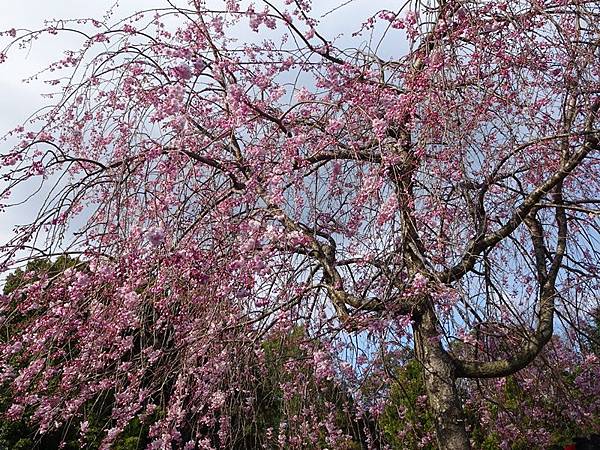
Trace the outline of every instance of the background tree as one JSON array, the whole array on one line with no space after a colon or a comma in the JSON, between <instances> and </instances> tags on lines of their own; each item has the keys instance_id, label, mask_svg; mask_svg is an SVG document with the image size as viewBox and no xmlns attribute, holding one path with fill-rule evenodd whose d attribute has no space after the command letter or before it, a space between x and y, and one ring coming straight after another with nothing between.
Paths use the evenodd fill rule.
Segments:
<instances>
[{"instance_id":1,"label":"background tree","mask_svg":"<svg viewBox=\"0 0 600 450\"><path fill-rule=\"evenodd\" d=\"M326 379L315 380L313 371L301 363L311 358L302 348L306 345L307 336L301 326L288 333L273 336L261 344L262 363L245 364L244 369L253 372L256 382L254 386L248 386L245 397L236 399L238 403L228 411L236 435L229 448L236 449L260 448L274 446L274 434L290 416L304 417L300 414L310 405L323 421L331 417L346 432L345 437L338 442L337 448L360 448L362 427L348 411L349 396L340 390L336 384ZM81 425L69 421L46 433L39 434L36 425L30 421L31 411L27 411L19 421L0 420L0 446L12 449L79 449L83 443L78 429ZM4 288L4 294L8 295L42 279L52 280L69 268L86 269L78 260L62 256L54 260L40 259L29 261L25 270L17 270L8 276ZM102 439L102 431L111 421L111 413L115 399L110 395L103 394L82 405L82 414L88 423L85 446L90 449L98 449ZM137 419L133 419L111 446L118 450L130 450L147 447L149 429ZM295 379L290 372L289 366L301 364L300 372L305 384L303 396L285 397L280 386ZM19 327L27 326L32 318L22 314L9 320L17 329L6 330L9 335L16 333ZM5 412L11 405L11 389L4 389L0 394L0 411ZM310 444L314 447L326 447L326 436L324 432L316 434L317 440ZM219 442L218 428L206 431L212 442ZM12 366L20 369L27 366L28 360ZM24 298L16 297L15 302L25 302ZM254 406L253 414L248 415L247 410ZM14 305L13 310L18 311L18 305ZM295 433L293 428L288 432Z\"/></svg>"},{"instance_id":2,"label":"background tree","mask_svg":"<svg viewBox=\"0 0 600 450\"><path fill-rule=\"evenodd\" d=\"M62 424L46 434L39 434L36 425L30 421L30 414L24 414L20 420L9 421L4 419L0 421L0 447L10 449L77 449L81 448L81 438L77 428L70 422ZM18 290L23 291L28 286L41 280L51 281L62 274L65 270L73 268L79 271L87 271L86 265L80 261L64 254L55 259L45 258L35 259L28 262L24 270L18 269L7 276L2 293L7 296ZM91 425L88 431L88 448L98 448L105 424L110 422L110 402L99 398L82 406L82 412ZM118 450L131 450L144 447L146 443L144 438L147 433L138 420L134 420L127 427L113 447ZM30 314L21 312L20 304L28 304L22 296L15 296L11 310L13 315L8 322L13 326L5 330L7 334L1 337L3 343L7 343L11 335L18 333L20 328L25 326L35 317ZM5 387L0 393L0 411L4 414L12 405L12 393L10 387ZM28 361L13 358L12 365L14 369L21 369L27 366Z\"/></svg>"},{"instance_id":3,"label":"background tree","mask_svg":"<svg viewBox=\"0 0 600 450\"><path fill-rule=\"evenodd\" d=\"M284 399L305 398L307 369L317 381L336 381L354 395L348 414L377 417L385 407L383 399L360 399L358 387L368 374L380 373L381 355L411 346L420 365L439 448L464 449L470 446L458 380L507 377L530 365L551 338L556 323L579 324L590 305L587 295L597 284L598 111L600 107L598 6L593 2L407 2L394 11L380 11L345 39L326 34L308 0L250 3L230 0L217 4L191 1L113 21L86 20L52 23L39 32L6 31L11 48L58 32L74 32L86 39L79 51L70 51L47 72L69 74L48 80L57 89L53 106L10 135L19 143L0 157L3 184L0 196L7 206L20 201L17 193L29 188L44 195L37 218L3 247L2 268L8 270L30 255L74 251L90 266L86 273L68 269L51 281L43 278L10 294L2 307L7 331L15 298L32 319L10 334L0 350L4 380L15 394L8 415L17 418L29 409L43 433L77 418L84 437L89 429L82 405L109 392L113 400L102 446L109 447L134 419L149 423L150 448L229 448L237 439L236 413L242 400L249 416L260 411L247 394L257 375L244 369L263 359L262 339L287 333L302 323L308 337L300 348L308 358L289 363L280 386ZM343 446L349 437L334 414L323 418L318 401L289 410L273 436L278 447ZM478 330L495 323L512 350L500 354ZM255 44L232 39L243 26L262 34ZM373 432L364 426L361 445L375 447Z\"/></svg>"},{"instance_id":4,"label":"background tree","mask_svg":"<svg viewBox=\"0 0 600 450\"><path fill-rule=\"evenodd\" d=\"M583 355L555 336L535 360L526 368L506 378L470 383L466 409L473 415L474 429L473 435L482 448L508 448L515 449L563 447L579 438L588 437L600 431L600 404L597 399L600 365L596 355Z\"/></svg>"},{"instance_id":5,"label":"background tree","mask_svg":"<svg viewBox=\"0 0 600 450\"><path fill-rule=\"evenodd\" d=\"M586 352L600 356L600 308L596 307L590 311L590 317L587 323L582 326L583 340L582 346Z\"/></svg>"}]
</instances>

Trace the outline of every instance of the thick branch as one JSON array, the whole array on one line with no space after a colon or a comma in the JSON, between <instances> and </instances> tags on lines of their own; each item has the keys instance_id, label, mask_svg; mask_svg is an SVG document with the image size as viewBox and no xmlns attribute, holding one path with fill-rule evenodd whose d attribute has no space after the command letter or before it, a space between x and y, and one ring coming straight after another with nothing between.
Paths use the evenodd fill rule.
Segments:
<instances>
[{"instance_id":1,"label":"thick branch","mask_svg":"<svg viewBox=\"0 0 600 450\"><path fill-rule=\"evenodd\" d=\"M600 142L594 135L590 135L579 151L574 154L562 167L543 183L530 193L516 210L506 224L493 233L481 236L473 241L458 264L438 274L439 279L445 283L455 282L472 269L481 253L485 250L493 247L512 233L515 229L521 225L529 213L539 204L540 200L559 184L563 182L566 178L584 159L592 150L600 150ZM600 101L596 101L592 113L595 116L600 106Z\"/></svg>"}]
</instances>

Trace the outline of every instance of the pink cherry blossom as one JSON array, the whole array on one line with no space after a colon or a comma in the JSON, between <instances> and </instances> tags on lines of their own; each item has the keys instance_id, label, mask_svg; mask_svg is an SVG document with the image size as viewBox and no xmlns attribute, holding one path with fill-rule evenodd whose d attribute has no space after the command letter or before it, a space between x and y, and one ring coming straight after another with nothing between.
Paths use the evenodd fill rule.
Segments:
<instances>
[{"instance_id":1,"label":"pink cherry blossom","mask_svg":"<svg viewBox=\"0 0 600 450\"><path fill-rule=\"evenodd\" d=\"M407 3L394 10L360 10L350 21L352 2L332 9L308 0L254 3L229 0L221 5L192 0L122 17L117 9L100 20L49 21L43 29L26 33L20 23L4 34L0 60L25 56L19 50L75 30L84 40L79 49L69 49L38 75L56 91L28 122L7 132L0 158L0 208L8 219L29 212L0 247L0 278L8 287L0 305L0 378L6 391L8 417L35 425L37 435L76 435L110 449L135 424L141 424L149 448L391 448L406 445L460 450L494 441L499 447L552 445L574 437L554 432L564 422L571 433L598 433L600 388L593 321L600 264L597 251L600 131L600 13L595 2L502 1ZM397 379L411 369L411 374L410 405L399 402ZM106 420L98 426L92 418L99 407Z\"/></svg>"}]
</instances>

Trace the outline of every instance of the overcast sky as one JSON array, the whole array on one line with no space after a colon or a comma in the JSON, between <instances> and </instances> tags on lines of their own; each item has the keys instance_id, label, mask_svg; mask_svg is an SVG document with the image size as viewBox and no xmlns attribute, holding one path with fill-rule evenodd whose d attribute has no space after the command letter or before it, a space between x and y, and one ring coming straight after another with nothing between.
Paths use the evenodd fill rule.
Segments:
<instances>
[{"instance_id":1,"label":"overcast sky","mask_svg":"<svg viewBox=\"0 0 600 450\"><path fill-rule=\"evenodd\" d=\"M45 102L39 96L44 90L44 85L40 83L23 84L22 80L42 69L45 65L60 58L64 50L77 45L79 41L72 35L65 34L56 36L51 39L46 36L35 43L29 52L17 51L11 52L8 61L0 65L0 91L2 95L0 110L0 134L20 123ZM0 0L0 30L17 29L37 29L43 27L44 21L52 18L63 19L85 17L101 17L114 4L113 0ZM160 0L120 0L119 11L130 12L141 3L146 7L165 3ZM2 39L0 48L6 44L6 40Z\"/></svg>"},{"instance_id":2,"label":"overcast sky","mask_svg":"<svg viewBox=\"0 0 600 450\"><path fill-rule=\"evenodd\" d=\"M2 102L0 108L0 133L18 124L38 107L44 104L39 95L45 87L40 83L25 84L21 81L61 56L63 50L77 46L77 38L69 34L62 34L50 39L46 36L35 44L29 52L12 52L7 62L0 65L0 92L2 92ZM113 0L0 0L0 30L17 29L36 29L42 27L45 20L55 18L101 17L116 2ZM368 15L385 8L398 8L397 0L353 0L350 4L345 0L315 0L314 4L317 17L323 13L344 4L337 13L328 15L323 20L323 27L333 36L344 31L354 31ZM116 16L121 16L132 13L141 5L145 8L169 6L165 0L120 0ZM223 4L223 0L210 0L206 3ZM0 40L0 49L5 44L6 40ZM276 0L276 4L283 4L283 0ZM177 0L177 3L185 3L185 0Z\"/></svg>"},{"instance_id":3,"label":"overcast sky","mask_svg":"<svg viewBox=\"0 0 600 450\"><path fill-rule=\"evenodd\" d=\"M68 41L74 37L67 35L58 35L51 40L47 38L36 41L34 46L28 51L13 51L9 53L8 60L0 66L0 135L4 135L7 131L24 122L29 116L47 102L39 95L49 89L41 82L23 83L24 79L41 70L49 63L60 58L64 50L77 44L77 41ZM43 27L44 21L51 18L94 17L100 16L111 4L111 0L95 0L91 1L75 0L0 0L0 30L17 29L35 29ZM0 214L0 243L6 242L11 234L13 225L27 222L34 217L35 208L30 205L26 207L12 208ZM1 142L0 152L5 152L12 142ZM0 50L7 44L7 37L0 39ZM128 4L135 1L128 0Z\"/></svg>"},{"instance_id":4,"label":"overcast sky","mask_svg":"<svg viewBox=\"0 0 600 450\"><path fill-rule=\"evenodd\" d=\"M52 37L46 36L35 42L29 51L10 51L7 62L0 64L0 135L22 123L37 110L47 103L40 95L50 89L40 81L23 84L23 80L41 70L50 63L61 58L64 50L78 48L82 40L72 34L60 34ZM43 27L45 20L52 19L87 18L101 18L116 0L0 0L0 30L4 31L14 28L18 30L34 30ZM368 15L385 8L393 9L398 7L397 0L354 0L350 3L346 0L314 0L316 18L335 7L342 6L338 11L323 18L321 27L331 38L343 32L350 33L358 28ZM29 222L36 210L31 204L22 208L9 210L0 214L0 243L5 242L10 234L10 230L15 224ZM116 16L121 17L132 13L141 6L145 9L168 6L167 0L120 0ZM222 5L225 0L208 0L207 3ZM5 37L0 39L0 50L6 45L7 41ZM0 143L0 152L5 151L8 143ZM390 47L397 51L398 43L394 42ZM275 4L283 4L283 0L276 0ZM180 4L186 0L175 0Z\"/></svg>"}]
</instances>

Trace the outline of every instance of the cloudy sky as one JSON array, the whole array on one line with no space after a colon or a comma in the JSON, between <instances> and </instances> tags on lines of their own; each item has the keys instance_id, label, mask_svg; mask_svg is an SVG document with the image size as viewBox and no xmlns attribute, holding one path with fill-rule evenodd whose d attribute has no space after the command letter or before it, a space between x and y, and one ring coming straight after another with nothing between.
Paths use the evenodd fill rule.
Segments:
<instances>
[{"instance_id":1,"label":"cloudy sky","mask_svg":"<svg viewBox=\"0 0 600 450\"><path fill-rule=\"evenodd\" d=\"M49 63L60 58L63 50L77 44L68 40L73 38L63 35L52 40L44 39L36 42L32 48L26 51L13 51L9 53L8 61L0 65L0 135L4 135L9 130L22 123L33 113L45 104L41 94L47 90L47 86L40 82L23 83L24 79L41 70ZM102 11L110 4L109 0L82 1L78 0L30 0L18 1L0 0L0 31L14 28L18 30L41 28L47 19L102 15ZM0 214L0 243L6 242L14 225L27 222L33 217L33 209L30 205L28 208L14 208ZM11 141L0 143L0 152L6 151L11 145ZM8 43L7 38L0 38L0 50Z\"/></svg>"},{"instance_id":2,"label":"cloudy sky","mask_svg":"<svg viewBox=\"0 0 600 450\"><path fill-rule=\"evenodd\" d=\"M44 102L38 96L45 89L41 83L23 84L22 80L61 56L63 49L77 47L77 38L72 35L58 35L51 40L46 38L39 41L27 52L13 52L6 63L0 65L0 92L2 92L2 102L0 108L0 132L18 124ZM116 0L0 0L0 30L17 29L35 29L43 26L45 20L53 18L60 19L87 17L100 18L114 4ZM337 13L326 15L322 20L323 26L332 36L344 31L355 30L368 15L380 9L397 7L397 0L353 0L349 2L345 0L316 0L315 5L316 17L339 6ZM120 0L116 15L121 16L134 12L141 4L145 8L169 6L167 0ZM222 4L224 0L210 0L206 3ZM0 40L0 49L4 46L6 40ZM175 3L185 3L185 0L179 0ZM280 0L275 3L284 3Z\"/></svg>"},{"instance_id":3,"label":"cloudy sky","mask_svg":"<svg viewBox=\"0 0 600 450\"><path fill-rule=\"evenodd\" d=\"M0 108L0 133L20 123L44 103L39 94L44 92L44 85L40 83L25 84L21 81L42 69L45 65L61 57L63 50L77 45L79 41L72 35L58 35L51 40L46 38L39 41L28 51L11 52L8 61L0 65L0 91L2 95L2 102ZM7 0L0 0L0 30L16 29L21 30L27 29L32 30L43 27L44 21L52 18L61 19L84 17L102 17L115 0L23 0L19 1ZM135 4L140 4L140 0L120 0L119 11L130 12L135 8ZM148 7L165 2L160 0L143 0L144 6ZM6 38L0 41L0 49L6 44Z\"/></svg>"},{"instance_id":4,"label":"cloudy sky","mask_svg":"<svg viewBox=\"0 0 600 450\"><path fill-rule=\"evenodd\" d=\"M73 34L61 34L51 37L46 36L35 42L31 49L11 51L6 62L0 65L0 135L22 123L32 114L46 104L41 94L49 90L48 86L43 84L41 80L24 83L23 80L41 70L50 63L60 59L65 49L77 49L81 43L81 39ZM52 19L87 18L101 18L116 0L0 0L0 30L18 29L20 34L26 30L34 30L43 27L45 20ZM377 10L398 8L398 0L315 0L315 18L324 15L320 28L332 37L344 32L348 33L347 42L356 45L349 36L351 32L359 28L363 21ZM18 223L26 223L34 217L35 209L32 204L25 207L12 209L0 214L0 243L6 242L12 227ZM116 16L122 17L132 13L142 5L145 9L168 6L168 0L119 0ZM225 0L207 0L209 4L222 5ZM0 152L6 151L10 143L0 143ZM7 38L0 39L0 52L7 43ZM333 9L338 9L334 14L324 14ZM397 41L390 46L397 51ZM185 3L185 0L174 0L177 4ZM283 4L283 0L276 0L275 4Z\"/></svg>"}]
</instances>

